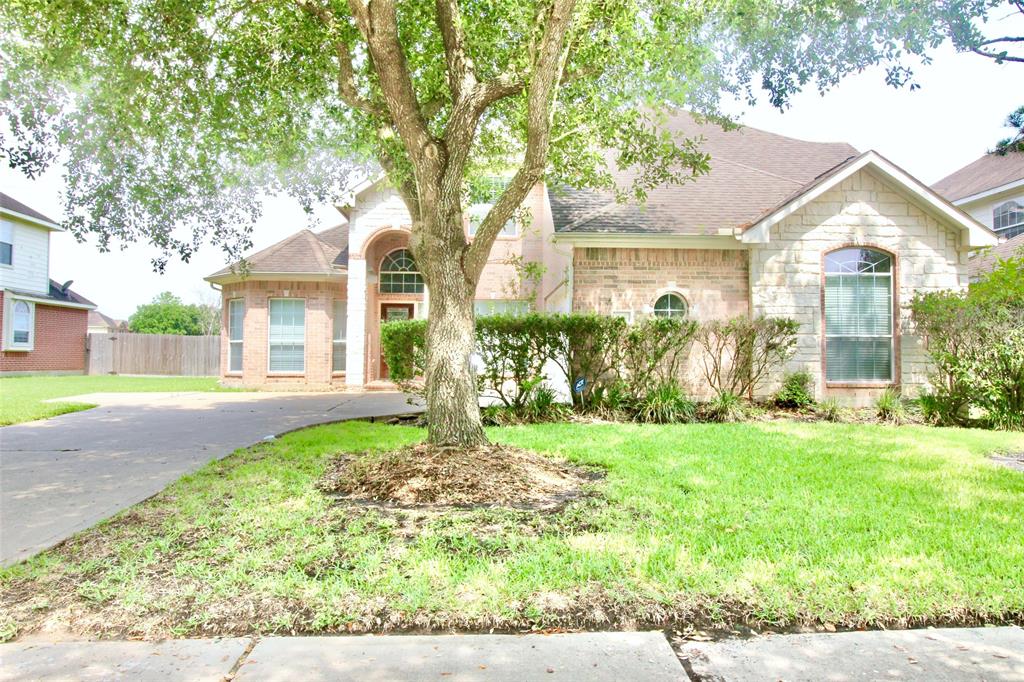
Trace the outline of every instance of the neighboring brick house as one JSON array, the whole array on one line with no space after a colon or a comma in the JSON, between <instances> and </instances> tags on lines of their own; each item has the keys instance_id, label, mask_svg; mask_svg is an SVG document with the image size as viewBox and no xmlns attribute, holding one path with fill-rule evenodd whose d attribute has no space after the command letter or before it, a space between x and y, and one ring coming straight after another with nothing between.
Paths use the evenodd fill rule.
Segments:
<instances>
[{"instance_id":1,"label":"neighboring brick house","mask_svg":"<svg viewBox=\"0 0 1024 682\"><path fill-rule=\"evenodd\" d=\"M1001 242L996 248L983 250L972 255L968 268L971 281L975 280L984 272L991 270L998 258L1005 258L1016 253L1024 244L1024 152L1008 152L1002 155L993 153L985 155L934 184L933 189L997 234Z\"/></svg>"},{"instance_id":2,"label":"neighboring brick house","mask_svg":"<svg viewBox=\"0 0 1024 682\"><path fill-rule=\"evenodd\" d=\"M54 221L7 195L0 192L0 327L2 334L0 341L0 373L84 373L86 366L86 334L88 313L96 306L69 288L70 282L62 285L49 278L50 234L61 229Z\"/></svg>"},{"instance_id":3,"label":"neighboring brick house","mask_svg":"<svg viewBox=\"0 0 1024 682\"><path fill-rule=\"evenodd\" d=\"M891 385L914 391L926 381L922 343L909 333L904 305L916 292L966 287L968 252L998 242L994 233L875 152L860 153L846 144L805 142L746 127L728 131L680 113L667 124L679 135L703 138L702 149L711 155L711 173L692 182L655 188L643 206L617 202L612 193L537 187L526 202L531 223L511 226L496 243L476 293L478 314L499 310L593 311L637 320L650 315L689 317L701 321L740 315L789 316L801 322L798 349L786 370L808 369L816 379L816 394L861 403ZM236 384L299 383L303 385L363 387L387 376L379 348L379 324L385 319L428 316L430 298L407 248L411 223L400 197L385 181L366 181L340 209L348 223L317 234L305 230L247 259L245 267L227 267L206 279L222 286L224 301L224 380ZM515 262L542 263L545 272L536 286L522 286ZM487 210L484 203L468 210L467 233L472 237L472 218ZM690 391L702 391L696 372L691 372Z\"/></svg>"}]
</instances>

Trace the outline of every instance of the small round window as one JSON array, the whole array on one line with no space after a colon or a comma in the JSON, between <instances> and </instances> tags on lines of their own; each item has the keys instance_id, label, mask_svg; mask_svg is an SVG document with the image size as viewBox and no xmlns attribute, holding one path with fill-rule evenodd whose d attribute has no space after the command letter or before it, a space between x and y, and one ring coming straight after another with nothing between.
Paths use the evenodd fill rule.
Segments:
<instances>
[{"instance_id":1,"label":"small round window","mask_svg":"<svg viewBox=\"0 0 1024 682\"><path fill-rule=\"evenodd\" d=\"M654 313L656 317L677 318L682 318L686 317L687 311L687 305L685 300L679 294L669 293L658 298L654 307Z\"/></svg>"}]
</instances>

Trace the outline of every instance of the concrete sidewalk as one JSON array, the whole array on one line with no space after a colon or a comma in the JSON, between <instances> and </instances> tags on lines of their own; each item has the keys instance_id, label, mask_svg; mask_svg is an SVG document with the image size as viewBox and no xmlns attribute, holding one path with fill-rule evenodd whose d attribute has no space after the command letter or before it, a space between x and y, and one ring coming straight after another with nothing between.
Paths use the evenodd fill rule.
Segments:
<instances>
[{"instance_id":1,"label":"concrete sidewalk","mask_svg":"<svg viewBox=\"0 0 1024 682\"><path fill-rule=\"evenodd\" d=\"M679 682L688 678L664 636L659 631L541 635L366 636L235 638L216 640L175 640L158 643L130 642L71 642L51 644L12 643L0 645L0 682L47 680L220 681L234 672L234 681L394 681L442 680L448 682L586 680L590 682Z\"/></svg>"},{"instance_id":2,"label":"concrete sidewalk","mask_svg":"<svg viewBox=\"0 0 1024 682\"><path fill-rule=\"evenodd\" d=\"M784 680L788 682L842 682L888 680L923 682L1024 682L1024 630L1017 627L992 627L850 632L830 634L773 635L712 642L686 642L679 647L679 653L692 678L704 682L759 682L763 680Z\"/></svg>"},{"instance_id":3,"label":"concrete sidewalk","mask_svg":"<svg viewBox=\"0 0 1024 682\"><path fill-rule=\"evenodd\" d=\"M344 680L487 682L558 680L657 682L696 680L703 682L760 682L764 680L798 682L873 680L1024 682L1024 631L1016 627L1002 627L766 636L713 642L684 642L675 653L661 632L612 632L542 635L350 636L238 638L204 640L65 642L19 642L0 645L0 682L19 680L130 680L148 681L221 680L299 681Z\"/></svg>"}]
</instances>

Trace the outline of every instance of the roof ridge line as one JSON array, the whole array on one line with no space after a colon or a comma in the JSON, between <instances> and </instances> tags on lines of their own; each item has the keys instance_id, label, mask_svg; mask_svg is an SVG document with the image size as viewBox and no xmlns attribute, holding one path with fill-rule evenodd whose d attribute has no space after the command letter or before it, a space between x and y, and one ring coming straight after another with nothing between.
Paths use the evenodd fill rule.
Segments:
<instances>
[{"instance_id":1,"label":"roof ridge line","mask_svg":"<svg viewBox=\"0 0 1024 682\"><path fill-rule=\"evenodd\" d=\"M712 157L711 161L712 165L716 160L721 161L754 171L765 175L793 183L799 186L804 184L802 181L774 173L746 164L731 160L727 158L721 157L716 158Z\"/></svg>"}]
</instances>

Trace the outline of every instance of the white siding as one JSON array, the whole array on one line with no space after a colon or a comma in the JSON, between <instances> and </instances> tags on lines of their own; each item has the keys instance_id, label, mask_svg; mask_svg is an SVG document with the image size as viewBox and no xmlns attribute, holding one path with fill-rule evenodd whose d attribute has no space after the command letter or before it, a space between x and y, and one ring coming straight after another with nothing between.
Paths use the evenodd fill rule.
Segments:
<instances>
[{"instance_id":1,"label":"white siding","mask_svg":"<svg viewBox=\"0 0 1024 682\"><path fill-rule=\"evenodd\" d=\"M13 261L11 266L0 265L0 286L18 290L36 292L44 294L49 292L49 271L48 267L49 247L49 230L4 217L0 221L11 227L13 239Z\"/></svg>"},{"instance_id":2,"label":"white siding","mask_svg":"<svg viewBox=\"0 0 1024 682\"><path fill-rule=\"evenodd\" d=\"M1018 191L1017 193L1009 192L993 197L989 197L967 204L958 205L959 207L981 223L990 229L993 229L993 213L996 207L1008 201L1014 200L1020 204L1024 205L1024 191Z\"/></svg>"}]
</instances>

